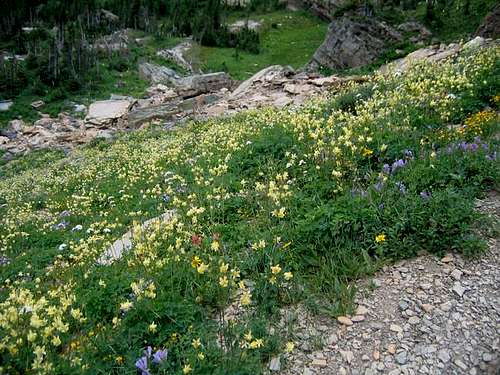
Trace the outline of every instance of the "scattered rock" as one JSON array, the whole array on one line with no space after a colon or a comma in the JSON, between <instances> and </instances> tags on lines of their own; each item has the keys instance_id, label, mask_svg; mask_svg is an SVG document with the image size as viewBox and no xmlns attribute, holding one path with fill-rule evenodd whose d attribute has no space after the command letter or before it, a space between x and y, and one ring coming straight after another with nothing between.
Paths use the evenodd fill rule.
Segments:
<instances>
[{"instance_id":1,"label":"scattered rock","mask_svg":"<svg viewBox=\"0 0 500 375\"><path fill-rule=\"evenodd\" d=\"M454 293L455 293L460 297L462 297L466 289L458 282L456 282L453 287L452 289Z\"/></svg>"},{"instance_id":2,"label":"scattered rock","mask_svg":"<svg viewBox=\"0 0 500 375\"><path fill-rule=\"evenodd\" d=\"M201 71L193 66L194 60L192 52L194 48L194 44L192 40L187 40L170 49L166 49L157 51L157 55L171 61L175 63L187 71L191 73L201 73Z\"/></svg>"},{"instance_id":3,"label":"scattered rock","mask_svg":"<svg viewBox=\"0 0 500 375\"><path fill-rule=\"evenodd\" d=\"M327 366L327 361L324 359L314 358L311 364L313 366L320 367L322 368Z\"/></svg>"},{"instance_id":4,"label":"scattered rock","mask_svg":"<svg viewBox=\"0 0 500 375\"><path fill-rule=\"evenodd\" d=\"M277 372L281 370L281 365L280 358L279 356L277 357L273 357L270 362L269 366L269 370L272 371Z\"/></svg>"},{"instance_id":5,"label":"scattered rock","mask_svg":"<svg viewBox=\"0 0 500 375\"><path fill-rule=\"evenodd\" d=\"M460 280L463 273L461 273L463 272L457 269L454 269L450 274L450 276L454 278L454 279L458 281Z\"/></svg>"},{"instance_id":6,"label":"scattered rock","mask_svg":"<svg viewBox=\"0 0 500 375\"><path fill-rule=\"evenodd\" d=\"M403 333L403 328L400 326L395 324L391 324L390 327L389 327L391 331L398 333Z\"/></svg>"},{"instance_id":7,"label":"scattered rock","mask_svg":"<svg viewBox=\"0 0 500 375\"><path fill-rule=\"evenodd\" d=\"M353 322L361 322L365 320L365 316L361 315L356 315L351 318L352 323Z\"/></svg>"},{"instance_id":8,"label":"scattered rock","mask_svg":"<svg viewBox=\"0 0 500 375\"><path fill-rule=\"evenodd\" d=\"M338 318L337 316L337 321L341 324L347 326L352 326L353 324L352 320L349 318L345 316L339 316Z\"/></svg>"},{"instance_id":9,"label":"scattered rock","mask_svg":"<svg viewBox=\"0 0 500 375\"><path fill-rule=\"evenodd\" d=\"M407 363L407 353L406 351L402 351L395 355L395 359L398 364L403 365Z\"/></svg>"},{"instance_id":10,"label":"scattered rock","mask_svg":"<svg viewBox=\"0 0 500 375\"><path fill-rule=\"evenodd\" d=\"M356 310L356 315L366 315L368 314L368 310L365 306L361 305L359 305Z\"/></svg>"},{"instance_id":11,"label":"scattered rock","mask_svg":"<svg viewBox=\"0 0 500 375\"><path fill-rule=\"evenodd\" d=\"M31 103L31 107L36 110L37 110L44 106L45 104L42 100L38 100L36 101L35 101Z\"/></svg>"},{"instance_id":12,"label":"scattered rock","mask_svg":"<svg viewBox=\"0 0 500 375\"><path fill-rule=\"evenodd\" d=\"M254 31L258 31L261 27L262 26L261 22L253 20L248 19L246 20L239 20L228 26L229 31L233 33L240 31L245 28Z\"/></svg>"},{"instance_id":13,"label":"scattered rock","mask_svg":"<svg viewBox=\"0 0 500 375\"><path fill-rule=\"evenodd\" d=\"M0 112L4 112L7 111L13 106L14 102L11 100L3 100L5 101L0 101Z\"/></svg>"},{"instance_id":14,"label":"scattered rock","mask_svg":"<svg viewBox=\"0 0 500 375\"><path fill-rule=\"evenodd\" d=\"M175 86L177 80L181 78L179 74L172 69L162 66L150 63L140 63L139 66L139 75L144 79L149 81L154 84L164 84L170 86Z\"/></svg>"}]
</instances>

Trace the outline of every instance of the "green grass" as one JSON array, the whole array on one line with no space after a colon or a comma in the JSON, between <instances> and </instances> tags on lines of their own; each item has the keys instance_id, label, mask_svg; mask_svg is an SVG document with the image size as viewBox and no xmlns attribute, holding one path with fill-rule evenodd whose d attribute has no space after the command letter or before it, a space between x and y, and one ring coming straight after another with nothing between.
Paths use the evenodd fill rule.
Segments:
<instances>
[{"instance_id":1,"label":"green grass","mask_svg":"<svg viewBox=\"0 0 500 375\"><path fill-rule=\"evenodd\" d=\"M327 27L326 23L305 12L276 11L268 14L251 14L248 18L258 21L264 21L261 36L261 51L258 55L229 48L201 47L201 54L202 68L207 71L226 71L234 78L240 80L248 78L258 71L268 66L277 64L282 65L290 65L294 68L300 68L310 60L315 51L325 38ZM228 22L232 22L239 17L233 15ZM273 24L278 26L273 28Z\"/></svg>"},{"instance_id":2,"label":"green grass","mask_svg":"<svg viewBox=\"0 0 500 375\"><path fill-rule=\"evenodd\" d=\"M294 340L293 326L286 330L278 325L282 311L293 305L305 305L314 312L331 316L352 312L355 280L392 261L413 256L424 250L437 255L452 251L476 257L486 245L477 232L484 219L474 211L474 199L489 189L499 189L500 173L498 158L500 122L497 111L500 103L500 48L494 47L439 64L421 63L402 75L374 76L369 83L351 85L325 99L317 99L297 111L267 109L240 114L230 118L190 123L169 133L155 128L119 135L116 141L99 141L66 155L46 153L32 154L0 167L0 254L11 261L0 269L0 372L19 374L38 371L40 367L53 374L131 374L147 346L170 350L162 365L149 365L153 374L223 374L260 374L272 356L285 354L286 342ZM95 264L102 252L135 225L132 250L108 267ZM173 209L176 217L170 222L141 231L138 224ZM228 306L241 308L236 320L229 322Z\"/></svg>"}]
</instances>

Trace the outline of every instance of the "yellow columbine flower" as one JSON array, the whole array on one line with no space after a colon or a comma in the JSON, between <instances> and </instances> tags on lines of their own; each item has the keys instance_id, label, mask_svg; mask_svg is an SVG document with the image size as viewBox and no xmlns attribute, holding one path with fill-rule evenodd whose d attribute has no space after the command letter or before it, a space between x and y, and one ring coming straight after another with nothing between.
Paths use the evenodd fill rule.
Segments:
<instances>
[{"instance_id":1,"label":"yellow columbine flower","mask_svg":"<svg viewBox=\"0 0 500 375\"><path fill-rule=\"evenodd\" d=\"M204 274L208 269L208 265L207 265L203 263L201 263L197 268L197 272L200 274Z\"/></svg>"},{"instance_id":2,"label":"yellow columbine flower","mask_svg":"<svg viewBox=\"0 0 500 375\"><path fill-rule=\"evenodd\" d=\"M203 352L199 352L197 356L199 360L204 360L205 358L205 356Z\"/></svg>"},{"instance_id":3,"label":"yellow columbine flower","mask_svg":"<svg viewBox=\"0 0 500 375\"><path fill-rule=\"evenodd\" d=\"M274 266L271 266L271 270L272 274L279 274L281 271L282 270L279 264L278 264Z\"/></svg>"},{"instance_id":4,"label":"yellow columbine flower","mask_svg":"<svg viewBox=\"0 0 500 375\"><path fill-rule=\"evenodd\" d=\"M372 155L373 153L374 152L370 149L366 148L364 148L362 154L363 152L363 156L367 157Z\"/></svg>"},{"instance_id":5,"label":"yellow columbine flower","mask_svg":"<svg viewBox=\"0 0 500 375\"><path fill-rule=\"evenodd\" d=\"M198 348L201 346L201 342L200 338L196 338L198 339L193 339L192 344L193 348L197 349Z\"/></svg>"},{"instance_id":6,"label":"yellow columbine flower","mask_svg":"<svg viewBox=\"0 0 500 375\"><path fill-rule=\"evenodd\" d=\"M291 280L293 277L293 276L292 272L285 272L284 275L284 279L287 281Z\"/></svg>"},{"instance_id":7,"label":"yellow columbine flower","mask_svg":"<svg viewBox=\"0 0 500 375\"><path fill-rule=\"evenodd\" d=\"M127 301L120 304L120 310L126 312L132 308L133 304L131 301Z\"/></svg>"},{"instance_id":8,"label":"yellow columbine flower","mask_svg":"<svg viewBox=\"0 0 500 375\"><path fill-rule=\"evenodd\" d=\"M124 360L122 356L118 356L115 358L115 362L119 365L123 364L124 362Z\"/></svg>"},{"instance_id":9,"label":"yellow columbine flower","mask_svg":"<svg viewBox=\"0 0 500 375\"><path fill-rule=\"evenodd\" d=\"M192 259L192 260L191 264L192 268L196 268L202 263L201 259L197 256L194 256Z\"/></svg>"},{"instance_id":10,"label":"yellow columbine flower","mask_svg":"<svg viewBox=\"0 0 500 375\"><path fill-rule=\"evenodd\" d=\"M228 264L223 262L220 266L219 269L220 273L226 273L228 270L229 269L229 265Z\"/></svg>"},{"instance_id":11,"label":"yellow columbine flower","mask_svg":"<svg viewBox=\"0 0 500 375\"><path fill-rule=\"evenodd\" d=\"M295 347L295 344L292 342L287 342L285 347L285 351L288 353L292 353Z\"/></svg>"},{"instance_id":12,"label":"yellow columbine flower","mask_svg":"<svg viewBox=\"0 0 500 375\"><path fill-rule=\"evenodd\" d=\"M250 304L251 302L251 293L248 291L246 290L242 293L240 301L243 306L246 306Z\"/></svg>"},{"instance_id":13,"label":"yellow columbine flower","mask_svg":"<svg viewBox=\"0 0 500 375\"><path fill-rule=\"evenodd\" d=\"M225 276L219 278L219 285L224 288L226 288L228 285L228 278Z\"/></svg>"},{"instance_id":14,"label":"yellow columbine flower","mask_svg":"<svg viewBox=\"0 0 500 375\"><path fill-rule=\"evenodd\" d=\"M149 325L148 329L150 332L155 333L157 330L157 323L156 325L154 321Z\"/></svg>"},{"instance_id":15,"label":"yellow columbine flower","mask_svg":"<svg viewBox=\"0 0 500 375\"><path fill-rule=\"evenodd\" d=\"M250 330L244 335L244 339L247 341L251 341L253 337L252 334L251 330Z\"/></svg>"},{"instance_id":16,"label":"yellow columbine flower","mask_svg":"<svg viewBox=\"0 0 500 375\"><path fill-rule=\"evenodd\" d=\"M56 346L56 347L60 345L61 345L61 341L59 337L60 336L54 336L51 341L52 345Z\"/></svg>"},{"instance_id":17,"label":"yellow columbine flower","mask_svg":"<svg viewBox=\"0 0 500 375\"><path fill-rule=\"evenodd\" d=\"M190 374L188 373L192 372L192 368L190 364L186 364L183 368L183 374Z\"/></svg>"},{"instance_id":18,"label":"yellow columbine flower","mask_svg":"<svg viewBox=\"0 0 500 375\"><path fill-rule=\"evenodd\" d=\"M251 342L249 346L251 348L249 349L254 349L261 348L263 345L264 344L263 339L256 339Z\"/></svg>"},{"instance_id":19,"label":"yellow columbine flower","mask_svg":"<svg viewBox=\"0 0 500 375\"><path fill-rule=\"evenodd\" d=\"M386 237L385 234L379 234L375 237L375 241L378 243L382 243L386 241Z\"/></svg>"},{"instance_id":20,"label":"yellow columbine flower","mask_svg":"<svg viewBox=\"0 0 500 375\"><path fill-rule=\"evenodd\" d=\"M220 248L220 243L216 240L211 243L211 249L214 251L218 251Z\"/></svg>"}]
</instances>

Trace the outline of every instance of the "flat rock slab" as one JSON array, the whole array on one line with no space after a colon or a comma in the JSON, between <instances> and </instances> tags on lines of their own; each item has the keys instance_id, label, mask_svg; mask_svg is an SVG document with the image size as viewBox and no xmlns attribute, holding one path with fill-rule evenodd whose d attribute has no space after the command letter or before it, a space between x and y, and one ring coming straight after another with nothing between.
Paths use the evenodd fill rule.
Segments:
<instances>
[{"instance_id":1,"label":"flat rock slab","mask_svg":"<svg viewBox=\"0 0 500 375\"><path fill-rule=\"evenodd\" d=\"M105 266L110 265L117 260L121 259L133 246L134 229L131 229L113 243L97 260L97 264ZM143 223L140 228L140 232L146 230L153 225L160 225L168 222L173 218L175 214L175 210L170 210L157 217L148 220Z\"/></svg>"},{"instance_id":2,"label":"flat rock slab","mask_svg":"<svg viewBox=\"0 0 500 375\"><path fill-rule=\"evenodd\" d=\"M86 122L95 123L102 123L107 122L118 119L124 117L128 113L130 108L132 104L129 100L106 100L102 101L98 101L91 104L86 118Z\"/></svg>"}]
</instances>

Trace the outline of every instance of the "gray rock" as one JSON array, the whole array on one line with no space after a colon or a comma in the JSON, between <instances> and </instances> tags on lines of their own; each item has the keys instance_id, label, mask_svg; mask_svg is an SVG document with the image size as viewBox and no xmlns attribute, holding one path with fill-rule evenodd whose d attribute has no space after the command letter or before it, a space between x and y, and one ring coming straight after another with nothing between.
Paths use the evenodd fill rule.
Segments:
<instances>
[{"instance_id":1,"label":"gray rock","mask_svg":"<svg viewBox=\"0 0 500 375\"><path fill-rule=\"evenodd\" d=\"M448 363L449 362L451 358L449 350L445 349L442 349L438 351L437 356L440 361L444 363Z\"/></svg>"},{"instance_id":2,"label":"gray rock","mask_svg":"<svg viewBox=\"0 0 500 375\"><path fill-rule=\"evenodd\" d=\"M107 125L115 122L119 120L124 118L128 113L133 103L128 100L106 100L102 101L93 102L89 107L88 113L85 119L86 122L91 124L98 125Z\"/></svg>"},{"instance_id":3,"label":"gray rock","mask_svg":"<svg viewBox=\"0 0 500 375\"><path fill-rule=\"evenodd\" d=\"M175 86L177 80L181 78L179 74L172 69L162 66L150 63L140 63L139 66L139 75L144 79L149 81L154 84L163 84L171 86Z\"/></svg>"},{"instance_id":4,"label":"gray rock","mask_svg":"<svg viewBox=\"0 0 500 375\"><path fill-rule=\"evenodd\" d=\"M11 100L3 100L5 101L0 101L0 112L8 111L13 105L15 103Z\"/></svg>"},{"instance_id":5,"label":"gray rock","mask_svg":"<svg viewBox=\"0 0 500 375\"><path fill-rule=\"evenodd\" d=\"M322 45L316 51L308 67L312 70L322 67L327 67L333 69L342 69L363 66L371 63L377 59L385 50L388 43L393 42L400 41L402 38L401 34L384 23L369 19L358 22L345 17L335 20L330 24L326 38Z\"/></svg>"},{"instance_id":6,"label":"gray rock","mask_svg":"<svg viewBox=\"0 0 500 375\"><path fill-rule=\"evenodd\" d=\"M456 282L453 287L452 289L454 293L458 295L461 298L466 290L459 282Z\"/></svg>"},{"instance_id":7,"label":"gray rock","mask_svg":"<svg viewBox=\"0 0 500 375\"><path fill-rule=\"evenodd\" d=\"M276 372L281 370L281 365L280 358L279 356L277 357L273 357L270 362L269 366L269 370L271 371L275 371Z\"/></svg>"},{"instance_id":8,"label":"gray rock","mask_svg":"<svg viewBox=\"0 0 500 375\"><path fill-rule=\"evenodd\" d=\"M409 354L405 351L403 351L395 355L395 359L398 364L402 365L406 364L407 360L407 354Z\"/></svg>"}]
</instances>

